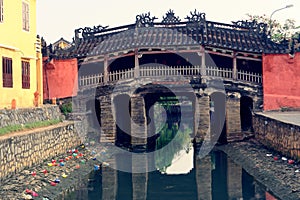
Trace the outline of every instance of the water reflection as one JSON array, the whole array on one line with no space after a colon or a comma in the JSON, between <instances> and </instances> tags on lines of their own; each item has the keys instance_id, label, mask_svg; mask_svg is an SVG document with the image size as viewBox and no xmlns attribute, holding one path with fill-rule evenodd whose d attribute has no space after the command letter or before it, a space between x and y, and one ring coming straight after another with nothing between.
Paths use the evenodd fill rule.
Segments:
<instances>
[{"instance_id":1,"label":"water reflection","mask_svg":"<svg viewBox=\"0 0 300 200\"><path fill-rule=\"evenodd\" d=\"M87 199L91 200L98 199L120 199L124 200L135 199L146 199L150 200L163 199L175 199L221 200L267 200L272 199L272 195L266 192L266 187L262 185L258 182L244 170L230 159L222 152L215 151L204 158L199 159L192 157L193 166L191 170L183 169L184 174L180 173L181 168L171 164L164 173L157 171L146 173L133 174L112 169L105 167L100 171L91 173L89 180L83 183L78 190L65 199ZM187 163L187 159L178 159L177 163L184 167ZM114 159L117 164L121 156ZM191 151L183 154L190 155ZM133 160L127 162L132 162L132 166L134 166ZM177 158L175 155L173 160ZM150 162L156 162L153 160ZM179 158L180 153L178 153Z\"/></svg>"},{"instance_id":2,"label":"water reflection","mask_svg":"<svg viewBox=\"0 0 300 200\"><path fill-rule=\"evenodd\" d=\"M193 167L193 150L190 136L193 130L186 128L182 131L178 129L178 125L176 123L172 125L166 125L160 132L160 137L156 140L155 163L156 169L163 173L172 174L181 174L188 173Z\"/></svg>"}]
</instances>

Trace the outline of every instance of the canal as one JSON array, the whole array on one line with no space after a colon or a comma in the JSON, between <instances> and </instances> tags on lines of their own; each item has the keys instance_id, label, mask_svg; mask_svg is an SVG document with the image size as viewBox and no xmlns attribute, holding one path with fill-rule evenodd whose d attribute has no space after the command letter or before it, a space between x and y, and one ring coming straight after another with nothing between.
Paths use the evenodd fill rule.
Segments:
<instances>
[{"instance_id":1,"label":"canal","mask_svg":"<svg viewBox=\"0 0 300 200\"><path fill-rule=\"evenodd\" d=\"M213 151L205 157L200 159L197 156L192 147L187 152L185 148L174 156L171 163L168 167L159 168L155 171L144 173L132 173L116 170L109 167L102 167L102 170L93 171L87 180L83 180L78 188L65 199L69 200L78 199L100 200L113 199L127 200L134 199L145 199L152 200L163 199L186 200L271 200L276 199L268 191L267 187L259 183L255 178L250 175L240 166L234 163L225 153L218 151ZM118 155L115 163L123 163L122 155ZM156 161L156 165L161 161Z\"/></svg>"},{"instance_id":2,"label":"canal","mask_svg":"<svg viewBox=\"0 0 300 200\"><path fill-rule=\"evenodd\" d=\"M199 148L194 148L192 141L195 132L194 128L193 107L193 102L186 97L182 97L184 103L178 105L178 101L170 97L162 97L159 104L155 104L152 115L154 122L153 130L157 133L148 143L147 152L140 152L136 154L151 154L151 156L141 157L138 159L134 153L130 153L130 137L117 127L119 138L116 143L117 148L124 148L125 153L121 151L114 154L112 158L108 161L109 165L104 165L98 170L91 172L88 179L82 181L76 190L68 195L65 199L70 200L78 199L99 200L116 199L125 200L135 199L148 200L168 199L177 200L280 200L269 192L267 187L259 183L254 177L250 175L240 166L236 164L224 153L214 149L204 156L199 156ZM217 117L213 115L210 117L216 121ZM210 124L213 128L214 123Z\"/></svg>"}]
</instances>

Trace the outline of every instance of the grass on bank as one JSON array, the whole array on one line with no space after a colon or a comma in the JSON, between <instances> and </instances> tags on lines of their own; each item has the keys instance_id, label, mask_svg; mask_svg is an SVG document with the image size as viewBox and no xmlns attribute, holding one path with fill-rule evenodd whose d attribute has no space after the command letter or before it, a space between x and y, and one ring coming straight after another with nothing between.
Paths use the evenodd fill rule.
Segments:
<instances>
[{"instance_id":1,"label":"grass on bank","mask_svg":"<svg viewBox=\"0 0 300 200\"><path fill-rule=\"evenodd\" d=\"M44 127L57 124L61 122L63 120L59 119L52 119L54 120L41 121L30 123L14 125L7 126L2 128L0 128L0 136L3 135L14 132L22 131L32 129L43 127Z\"/></svg>"}]
</instances>

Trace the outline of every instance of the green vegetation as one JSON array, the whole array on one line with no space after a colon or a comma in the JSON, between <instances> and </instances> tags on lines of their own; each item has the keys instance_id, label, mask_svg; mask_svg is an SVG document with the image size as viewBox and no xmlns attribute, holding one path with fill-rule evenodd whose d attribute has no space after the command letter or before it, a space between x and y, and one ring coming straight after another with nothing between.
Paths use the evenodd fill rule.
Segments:
<instances>
[{"instance_id":1,"label":"green vegetation","mask_svg":"<svg viewBox=\"0 0 300 200\"><path fill-rule=\"evenodd\" d=\"M60 107L61 112L65 115L72 112L72 102L68 102L70 103L62 104Z\"/></svg>"},{"instance_id":2,"label":"green vegetation","mask_svg":"<svg viewBox=\"0 0 300 200\"><path fill-rule=\"evenodd\" d=\"M44 127L60 123L61 121L61 119L52 119L54 120L41 121L30 123L25 124L21 125L21 124L16 125L12 125L1 128L0 129L0 135L8 134L9 133L21 131L37 128Z\"/></svg>"}]
</instances>

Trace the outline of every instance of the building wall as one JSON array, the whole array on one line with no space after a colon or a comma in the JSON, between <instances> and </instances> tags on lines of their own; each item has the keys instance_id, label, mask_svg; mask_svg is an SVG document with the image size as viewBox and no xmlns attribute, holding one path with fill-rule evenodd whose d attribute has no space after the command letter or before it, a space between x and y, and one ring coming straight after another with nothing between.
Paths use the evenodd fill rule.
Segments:
<instances>
[{"instance_id":1,"label":"building wall","mask_svg":"<svg viewBox=\"0 0 300 200\"><path fill-rule=\"evenodd\" d=\"M59 98L65 98L75 96L77 95L78 85L78 74L77 59L68 59L66 60L53 60L49 63L44 62L43 78L44 92L44 100L46 99ZM44 58L45 61L48 58Z\"/></svg>"},{"instance_id":2,"label":"building wall","mask_svg":"<svg viewBox=\"0 0 300 200\"><path fill-rule=\"evenodd\" d=\"M286 107L296 108L300 108L300 52L296 53L294 58L290 58L289 54L281 54L263 55L263 72L264 106L264 110L277 110Z\"/></svg>"},{"instance_id":3,"label":"building wall","mask_svg":"<svg viewBox=\"0 0 300 200\"><path fill-rule=\"evenodd\" d=\"M39 91L39 99L38 103L42 104L42 91L41 58L41 53L37 51L38 44L36 44L37 40L36 33L36 0L25 0L21 1L17 0L4 0L3 4L4 20L0 24L0 31L1 35L0 40L0 108L12 108L12 100L15 99L17 108L24 107L34 107L34 93ZM13 87L11 88L3 87L2 56L12 58L13 80ZM22 73L21 60L25 60L30 62L30 89L22 89ZM29 5L29 31L24 31L22 23L22 2L27 2Z\"/></svg>"}]
</instances>

